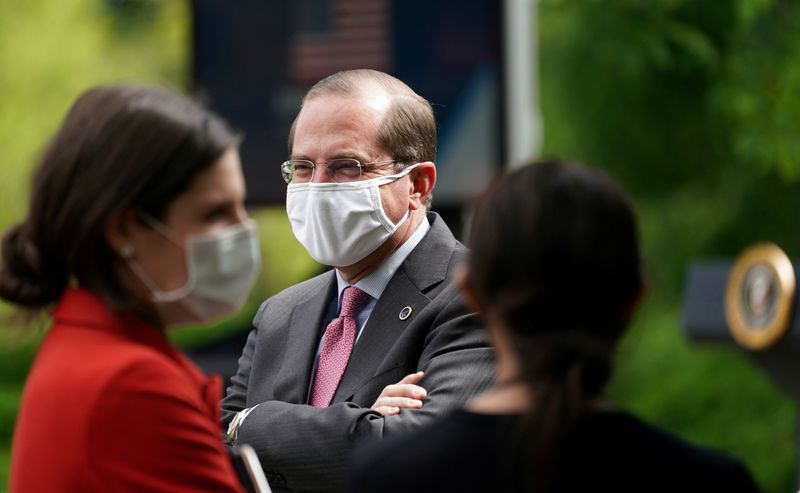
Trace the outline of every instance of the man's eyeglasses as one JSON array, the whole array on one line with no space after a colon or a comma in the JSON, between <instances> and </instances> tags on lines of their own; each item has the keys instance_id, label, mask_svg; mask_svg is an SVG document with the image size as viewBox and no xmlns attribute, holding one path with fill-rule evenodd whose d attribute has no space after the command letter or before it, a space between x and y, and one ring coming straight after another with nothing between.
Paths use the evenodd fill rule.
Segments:
<instances>
[{"instance_id":1,"label":"man's eyeglasses","mask_svg":"<svg viewBox=\"0 0 800 493\"><path fill-rule=\"evenodd\" d=\"M364 163L352 158L338 158L328 161L324 165L320 165L308 160L288 160L282 163L281 168L282 175L287 184L293 184L310 182L314 177L316 167L323 166L325 172L332 181L339 183L345 183L359 180L365 168L394 164L396 161Z\"/></svg>"}]
</instances>

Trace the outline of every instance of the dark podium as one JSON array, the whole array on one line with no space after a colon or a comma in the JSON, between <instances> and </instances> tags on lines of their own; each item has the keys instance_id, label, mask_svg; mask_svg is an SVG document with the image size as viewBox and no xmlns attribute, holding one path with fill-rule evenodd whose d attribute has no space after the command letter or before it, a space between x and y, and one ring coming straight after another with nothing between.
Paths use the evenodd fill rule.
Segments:
<instances>
[{"instance_id":1,"label":"dark podium","mask_svg":"<svg viewBox=\"0 0 800 493\"><path fill-rule=\"evenodd\" d=\"M800 272L800 263L792 262L780 248L770 243L760 243L747 249L734 261L698 261L690 266L684 292L682 312L682 324L689 339L697 341L737 344L743 349L762 367L781 390L796 401L800 400L800 316L797 309L799 292L796 288L796 272ZM800 451L800 429L795 443ZM800 485L800 475L795 471L796 484ZM796 423L800 426L799 415Z\"/></svg>"}]
</instances>

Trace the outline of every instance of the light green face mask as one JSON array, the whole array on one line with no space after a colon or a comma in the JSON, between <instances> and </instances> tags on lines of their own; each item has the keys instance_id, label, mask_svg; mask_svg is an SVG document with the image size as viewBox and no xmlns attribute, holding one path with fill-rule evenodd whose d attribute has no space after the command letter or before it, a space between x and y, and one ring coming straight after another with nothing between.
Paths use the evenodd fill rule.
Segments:
<instances>
[{"instance_id":1,"label":"light green face mask","mask_svg":"<svg viewBox=\"0 0 800 493\"><path fill-rule=\"evenodd\" d=\"M258 275L260 264L260 251L255 221L249 220L210 234L188 236L184 244L176 239L176 235L162 223L151 217L142 216L143 220L170 241L185 249L186 266L188 274L186 284L178 289L163 291L133 258L126 259L131 269L150 291L150 297L165 325L209 322L233 313L244 303Z\"/></svg>"}]
</instances>

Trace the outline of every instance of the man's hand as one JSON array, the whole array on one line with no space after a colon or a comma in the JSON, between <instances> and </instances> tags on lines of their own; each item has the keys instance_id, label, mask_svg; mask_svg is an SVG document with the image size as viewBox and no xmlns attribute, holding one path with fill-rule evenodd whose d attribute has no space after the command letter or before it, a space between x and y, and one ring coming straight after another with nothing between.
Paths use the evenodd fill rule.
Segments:
<instances>
[{"instance_id":1,"label":"man's hand","mask_svg":"<svg viewBox=\"0 0 800 493\"><path fill-rule=\"evenodd\" d=\"M415 384L423 378L424 372L420 371L406 376L396 384L386 386L371 408L385 416L396 415L401 412L401 408L416 409L421 408L423 404L423 400L427 394L427 390Z\"/></svg>"}]
</instances>

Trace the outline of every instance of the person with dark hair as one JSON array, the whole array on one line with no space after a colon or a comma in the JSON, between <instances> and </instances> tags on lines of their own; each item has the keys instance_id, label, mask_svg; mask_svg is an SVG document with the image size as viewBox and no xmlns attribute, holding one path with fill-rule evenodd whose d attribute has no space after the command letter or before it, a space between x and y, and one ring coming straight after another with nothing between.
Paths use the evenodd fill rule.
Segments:
<instances>
[{"instance_id":1,"label":"person with dark hair","mask_svg":"<svg viewBox=\"0 0 800 493\"><path fill-rule=\"evenodd\" d=\"M247 296L259 267L259 251L255 227L244 209L245 188L238 153L239 137L219 118L193 102L163 90L122 85L92 88L78 97L43 156L34 177L27 218L4 233L0 266L0 297L33 314L52 308L53 325L46 335L27 378L13 438L10 477L11 493L64 492L241 492L218 429L221 380L207 377L167 341L165 328L177 324L206 322L236 311Z\"/></svg>"},{"instance_id":2,"label":"person with dark hair","mask_svg":"<svg viewBox=\"0 0 800 493\"><path fill-rule=\"evenodd\" d=\"M464 305L449 277L467 253L437 214L428 211L435 182L436 125L430 104L397 78L370 69L340 72L318 82L306 95L289 135L289 158L281 167L287 187L287 211L295 236L315 260L336 268L290 288L267 300L260 309L222 406L229 443L250 443L257 452L274 491L342 491L345 487L345 463L353 445L361 441L406 432L460 405L489 386L493 372L493 355L483 330Z\"/></svg>"},{"instance_id":3,"label":"person with dark hair","mask_svg":"<svg viewBox=\"0 0 800 493\"><path fill-rule=\"evenodd\" d=\"M503 177L486 196L475 215L471 236L471 256L458 281L464 296L485 321L498 359L494 386L466 406L410 434L365 446L356 456L351 479L354 492L446 491L459 492L674 492L699 491L752 492L758 490L746 469L737 460L694 446L613 407L602 393L611 374L613 353L642 295L644 283L635 216L623 191L606 174L586 166L553 161L533 163Z\"/></svg>"}]
</instances>

